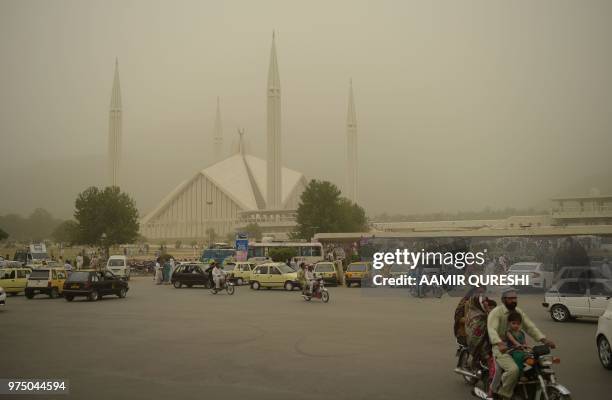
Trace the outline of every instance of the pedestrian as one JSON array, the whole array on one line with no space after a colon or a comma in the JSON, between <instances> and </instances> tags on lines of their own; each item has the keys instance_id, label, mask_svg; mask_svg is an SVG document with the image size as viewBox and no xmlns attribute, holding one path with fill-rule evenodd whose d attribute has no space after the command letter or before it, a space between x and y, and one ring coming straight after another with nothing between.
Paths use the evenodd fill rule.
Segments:
<instances>
[{"instance_id":1,"label":"pedestrian","mask_svg":"<svg viewBox=\"0 0 612 400\"><path fill-rule=\"evenodd\" d=\"M76 266L77 270L78 270L82 269L83 265L83 256L79 253L76 258Z\"/></svg>"},{"instance_id":2,"label":"pedestrian","mask_svg":"<svg viewBox=\"0 0 612 400\"><path fill-rule=\"evenodd\" d=\"M175 261L173 257L171 257L169 261L170 267L169 276L168 281L171 281L172 276L174 272L176 266Z\"/></svg>"},{"instance_id":3,"label":"pedestrian","mask_svg":"<svg viewBox=\"0 0 612 400\"><path fill-rule=\"evenodd\" d=\"M160 266L159 260L156 260L155 265L155 274L154 279L156 284L159 285L162 283L163 277L161 265Z\"/></svg>"},{"instance_id":4,"label":"pedestrian","mask_svg":"<svg viewBox=\"0 0 612 400\"><path fill-rule=\"evenodd\" d=\"M68 276L70 276L72 272L73 268L68 259L65 262L64 267L66 271Z\"/></svg>"},{"instance_id":5,"label":"pedestrian","mask_svg":"<svg viewBox=\"0 0 612 400\"><path fill-rule=\"evenodd\" d=\"M171 269L169 260L168 260L164 262L163 269L163 279L165 284L169 284L170 282L170 271Z\"/></svg>"}]
</instances>

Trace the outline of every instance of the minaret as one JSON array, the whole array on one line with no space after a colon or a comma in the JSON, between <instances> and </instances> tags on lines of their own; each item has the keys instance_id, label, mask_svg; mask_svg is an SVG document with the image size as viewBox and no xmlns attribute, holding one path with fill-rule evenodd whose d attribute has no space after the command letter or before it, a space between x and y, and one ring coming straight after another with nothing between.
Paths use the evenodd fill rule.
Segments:
<instances>
[{"instance_id":1,"label":"minaret","mask_svg":"<svg viewBox=\"0 0 612 400\"><path fill-rule=\"evenodd\" d=\"M273 33L269 66L269 70L267 88L267 190L266 209L281 209L281 203L281 103L280 82L275 43L275 34Z\"/></svg>"},{"instance_id":2,"label":"minaret","mask_svg":"<svg viewBox=\"0 0 612 400\"><path fill-rule=\"evenodd\" d=\"M215 122L213 143L214 159L215 163L216 163L224 159L223 148L223 140L222 129L220 108L220 104L219 97L217 97L217 106Z\"/></svg>"},{"instance_id":3,"label":"minaret","mask_svg":"<svg viewBox=\"0 0 612 400\"><path fill-rule=\"evenodd\" d=\"M118 65L118 60L116 59L113 85L110 105L109 118L109 162L109 184L112 186L119 186L119 171L121 155L122 124L121 98Z\"/></svg>"},{"instance_id":4,"label":"minaret","mask_svg":"<svg viewBox=\"0 0 612 400\"><path fill-rule=\"evenodd\" d=\"M357 202L358 185L357 172L357 127L356 116L353 93L352 80L350 80L347 119L346 133L347 135L347 165L346 188L346 197L352 201Z\"/></svg>"}]
</instances>

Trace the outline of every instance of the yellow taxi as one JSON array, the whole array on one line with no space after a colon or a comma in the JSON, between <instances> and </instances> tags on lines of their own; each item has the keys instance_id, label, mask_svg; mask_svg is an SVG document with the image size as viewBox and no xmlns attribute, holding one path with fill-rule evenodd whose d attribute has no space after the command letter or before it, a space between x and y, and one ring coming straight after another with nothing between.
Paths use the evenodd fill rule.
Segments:
<instances>
[{"instance_id":1,"label":"yellow taxi","mask_svg":"<svg viewBox=\"0 0 612 400\"><path fill-rule=\"evenodd\" d=\"M236 285L241 285L249 283L251 279L251 272L256 266L254 262L240 261L236 261L231 272L233 275L234 281Z\"/></svg>"},{"instance_id":2,"label":"yellow taxi","mask_svg":"<svg viewBox=\"0 0 612 400\"><path fill-rule=\"evenodd\" d=\"M321 277L326 285L330 285L337 286L338 284L338 279L336 270L335 265L333 262L326 261L322 261L315 264L313 271L316 277Z\"/></svg>"},{"instance_id":3,"label":"yellow taxi","mask_svg":"<svg viewBox=\"0 0 612 400\"><path fill-rule=\"evenodd\" d=\"M35 295L40 293L48 295L51 298L56 298L62 295L64 284L67 277L67 273L63 266L48 266L42 268L34 269L29 276L25 290L25 295L28 299L32 299Z\"/></svg>"},{"instance_id":4,"label":"yellow taxi","mask_svg":"<svg viewBox=\"0 0 612 400\"><path fill-rule=\"evenodd\" d=\"M361 286L363 280L367 275L371 269L371 263L367 262L354 262L349 264L345 272L344 277L346 287L350 287L353 283L357 283Z\"/></svg>"},{"instance_id":5,"label":"yellow taxi","mask_svg":"<svg viewBox=\"0 0 612 400\"><path fill-rule=\"evenodd\" d=\"M16 295L21 292L24 292L27 282L28 277L31 272L31 268L19 267L4 267L0 269L0 287L4 288L6 293L12 295Z\"/></svg>"},{"instance_id":6,"label":"yellow taxi","mask_svg":"<svg viewBox=\"0 0 612 400\"><path fill-rule=\"evenodd\" d=\"M297 279L297 272L282 262L273 262L259 265L254 268L251 273L250 285L251 289L258 290L262 287L269 289L274 288L283 288L288 291L290 291L299 286Z\"/></svg>"}]
</instances>

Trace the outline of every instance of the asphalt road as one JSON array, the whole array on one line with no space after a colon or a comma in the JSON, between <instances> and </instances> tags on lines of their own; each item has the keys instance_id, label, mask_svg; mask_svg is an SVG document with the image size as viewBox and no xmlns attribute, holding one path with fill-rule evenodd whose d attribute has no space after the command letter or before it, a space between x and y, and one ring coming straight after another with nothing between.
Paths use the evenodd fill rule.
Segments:
<instances>
[{"instance_id":1,"label":"asphalt road","mask_svg":"<svg viewBox=\"0 0 612 400\"><path fill-rule=\"evenodd\" d=\"M409 298L402 289L329 288L332 300L326 305L316 300L306 303L299 294L275 290L252 291L247 287L239 287L233 297L224 294L213 295L204 289L175 289L170 286L157 286L148 278L137 278L130 281L131 288L126 299L108 297L99 302L52 300L40 295L31 301L22 296L9 297L7 306L0 313L0 378L52 377L70 379L71 395L57 398L94 399L200 399L213 397L227 399L472 399L467 386L453 373L455 345L451 327L456 298L428 299ZM562 324L553 322L541 306L542 295L532 294L519 297L519 303L541 329L557 342L561 364L556 367L559 380L572 391L574 399L608 399L612 390L612 371L604 370L598 362L594 340L596 322L580 321Z\"/></svg>"}]
</instances>

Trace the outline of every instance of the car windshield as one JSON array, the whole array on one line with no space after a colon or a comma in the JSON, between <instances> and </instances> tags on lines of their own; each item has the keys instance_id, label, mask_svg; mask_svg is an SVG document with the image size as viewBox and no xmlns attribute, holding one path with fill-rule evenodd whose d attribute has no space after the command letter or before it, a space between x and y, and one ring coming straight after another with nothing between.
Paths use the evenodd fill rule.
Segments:
<instances>
[{"instance_id":1,"label":"car windshield","mask_svg":"<svg viewBox=\"0 0 612 400\"><path fill-rule=\"evenodd\" d=\"M510 267L510 271L532 271L537 269L537 266L535 265L514 265Z\"/></svg>"},{"instance_id":2,"label":"car windshield","mask_svg":"<svg viewBox=\"0 0 612 400\"><path fill-rule=\"evenodd\" d=\"M89 272L74 272L68 277L67 281L70 282L87 282L89 279Z\"/></svg>"},{"instance_id":3,"label":"car windshield","mask_svg":"<svg viewBox=\"0 0 612 400\"><path fill-rule=\"evenodd\" d=\"M279 265L278 268L282 273L290 273L295 272L294 270L286 265L282 264L284 265Z\"/></svg>"},{"instance_id":4,"label":"car windshield","mask_svg":"<svg viewBox=\"0 0 612 400\"><path fill-rule=\"evenodd\" d=\"M112 266L115 267L119 266L123 266L125 265L123 259L110 259L108 262L108 266Z\"/></svg>"},{"instance_id":5,"label":"car windshield","mask_svg":"<svg viewBox=\"0 0 612 400\"><path fill-rule=\"evenodd\" d=\"M226 264L223 268L224 271L229 272L234 270L235 266L235 264Z\"/></svg>"},{"instance_id":6,"label":"car windshield","mask_svg":"<svg viewBox=\"0 0 612 400\"><path fill-rule=\"evenodd\" d=\"M318 264L316 267L316 272L333 272L334 270L333 264Z\"/></svg>"},{"instance_id":7,"label":"car windshield","mask_svg":"<svg viewBox=\"0 0 612 400\"><path fill-rule=\"evenodd\" d=\"M366 265L364 264L352 264L348 266L348 271L355 272L362 272L366 271Z\"/></svg>"},{"instance_id":8,"label":"car windshield","mask_svg":"<svg viewBox=\"0 0 612 400\"><path fill-rule=\"evenodd\" d=\"M30 275L30 279L48 279L49 277L49 270L34 270Z\"/></svg>"}]
</instances>

